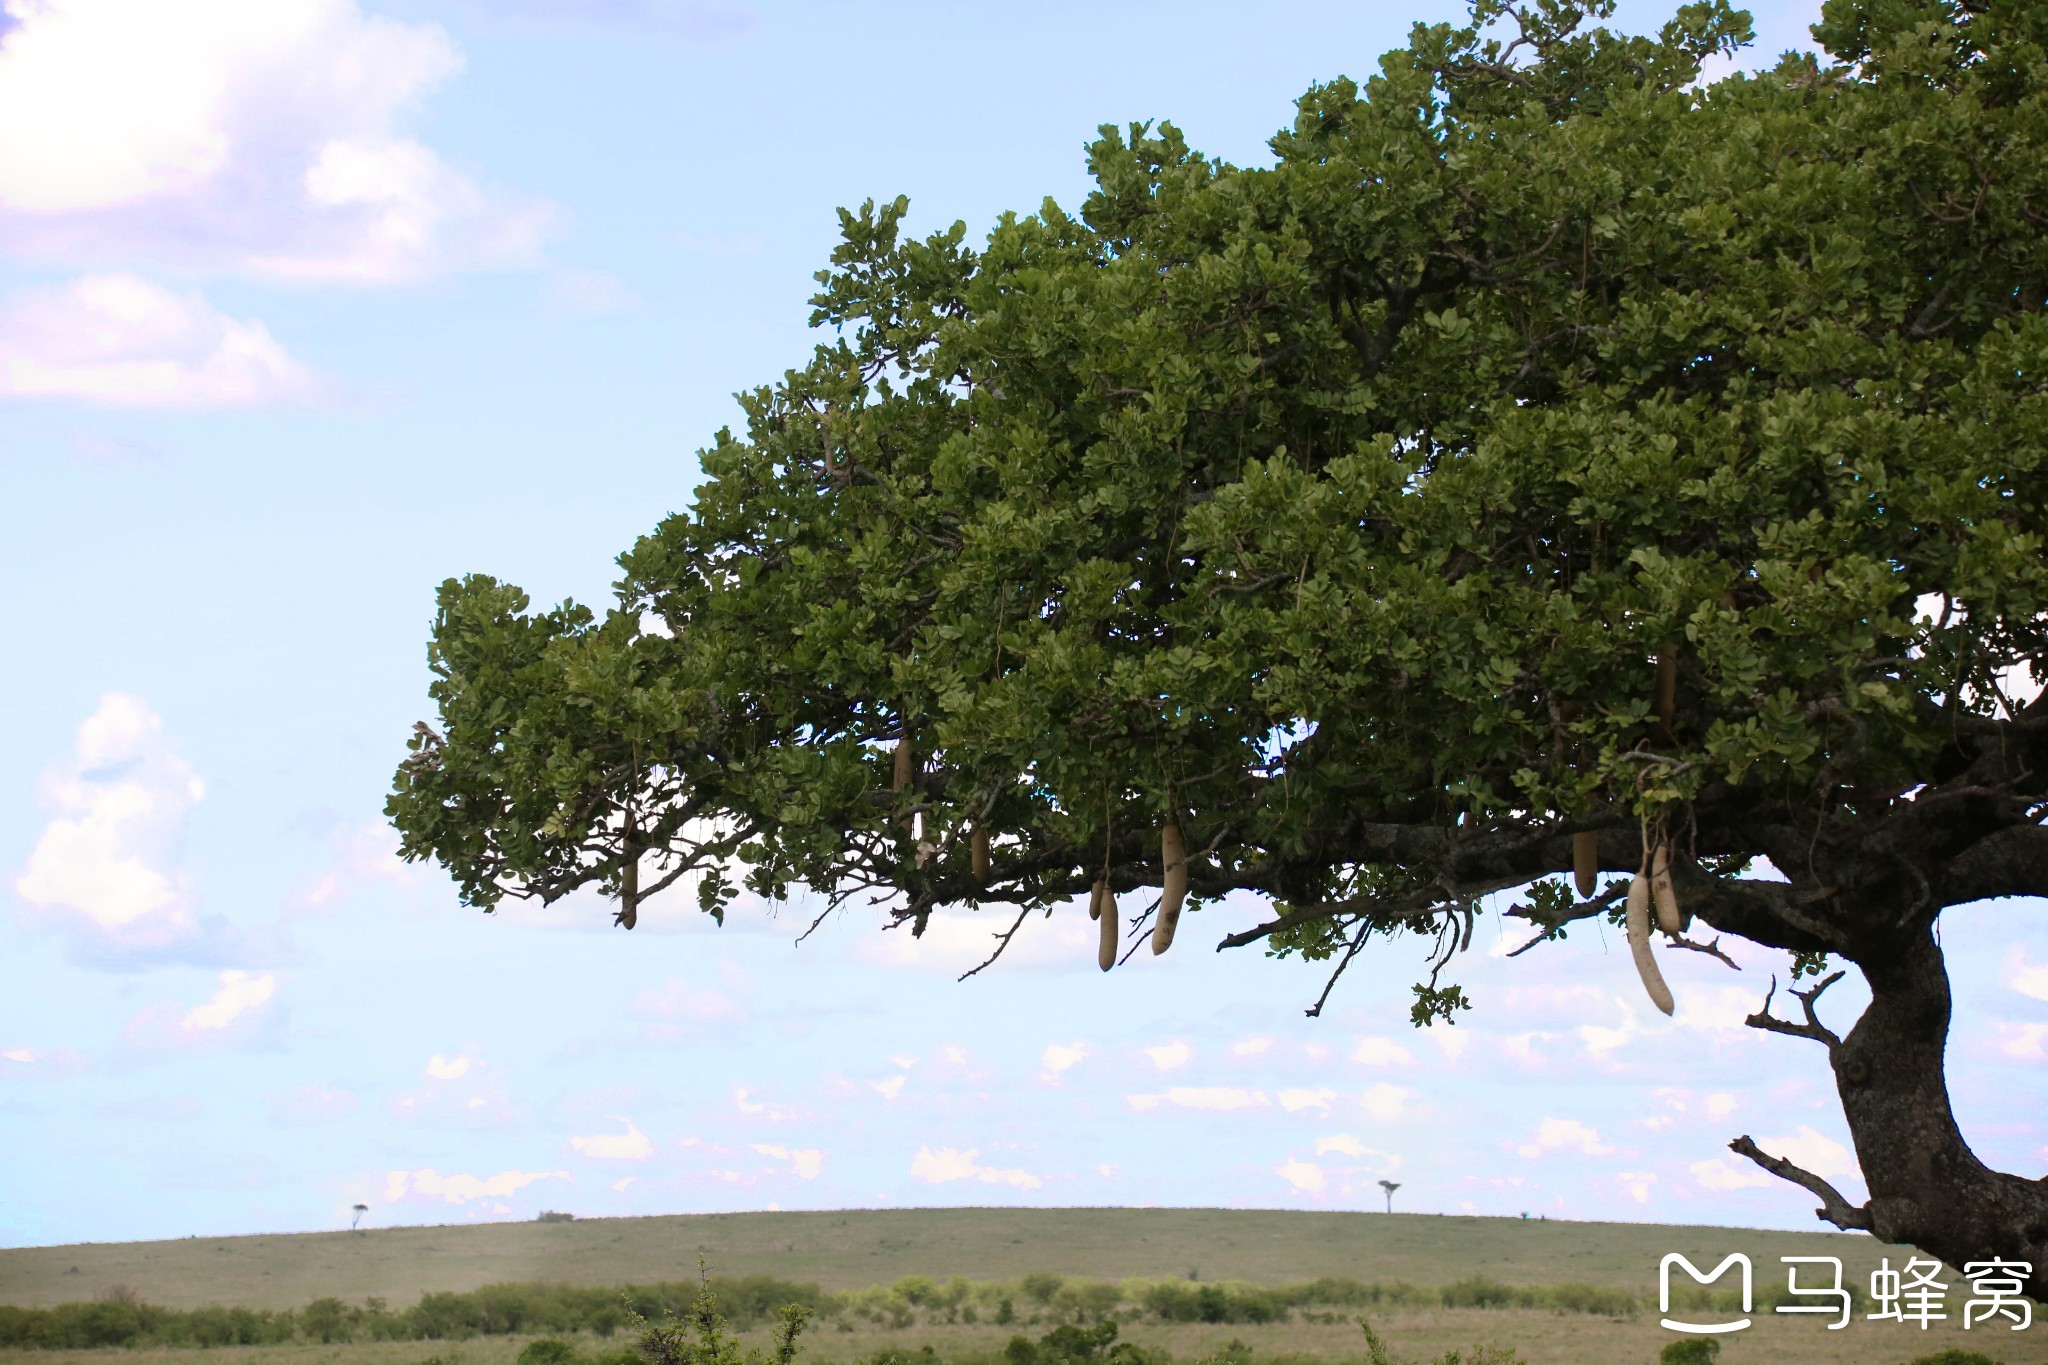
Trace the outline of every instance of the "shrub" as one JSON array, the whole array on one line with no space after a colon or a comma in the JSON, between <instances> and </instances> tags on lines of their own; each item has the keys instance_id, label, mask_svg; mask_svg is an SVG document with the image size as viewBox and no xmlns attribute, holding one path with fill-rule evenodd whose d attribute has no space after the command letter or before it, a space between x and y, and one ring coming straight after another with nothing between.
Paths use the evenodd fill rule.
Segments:
<instances>
[{"instance_id":1,"label":"shrub","mask_svg":"<svg viewBox=\"0 0 2048 1365\"><path fill-rule=\"evenodd\" d=\"M1721 1342L1712 1338L1692 1338L1667 1343L1660 1352L1658 1365L1713 1365L1721 1351Z\"/></svg>"},{"instance_id":2,"label":"shrub","mask_svg":"<svg viewBox=\"0 0 2048 1365\"><path fill-rule=\"evenodd\" d=\"M1060 1275L1040 1272L1026 1275L1021 1284L1024 1294L1035 1302L1048 1305L1064 1283L1064 1277Z\"/></svg>"},{"instance_id":3,"label":"shrub","mask_svg":"<svg viewBox=\"0 0 2048 1365\"><path fill-rule=\"evenodd\" d=\"M1910 1365L2001 1365L1998 1361L1981 1353L1952 1348L1937 1353L1916 1358Z\"/></svg>"},{"instance_id":4,"label":"shrub","mask_svg":"<svg viewBox=\"0 0 2048 1365\"><path fill-rule=\"evenodd\" d=\"M556 1338L544 1338L530 1343L522 1350L517 1358L517 1365L578 1365L580 1355L572 1344Z\"/></svg>"}]
</instances>

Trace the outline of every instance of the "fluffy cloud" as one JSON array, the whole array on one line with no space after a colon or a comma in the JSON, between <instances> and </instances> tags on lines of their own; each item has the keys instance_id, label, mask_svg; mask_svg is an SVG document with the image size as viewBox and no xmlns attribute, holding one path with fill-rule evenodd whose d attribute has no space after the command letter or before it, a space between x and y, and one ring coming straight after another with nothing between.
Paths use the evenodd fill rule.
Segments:
<instances>
[{"instance_id":1,"label":"fluffy cloud","mask_svg":"<svg viewBox=\"0 0 2048 1365\"><path fill-rule=\"evenodd\" d=\"M13 24L0 46L0 234L20 256L51 261L141 261L299 281L385 282L419 278L445 269L528 263L534 259L549 216L542 206L501 204L398 128L403 115L462 65L448 37L436 27L365 16L353 0L211 0L199 6L166 5L157 0L4 0Z\"/></svg>"},{"instance_id":2,"label":"fluffy cloud","mask_svg":"<svg viewBox=\"0 0 2048 1365\"><path fill-rule=\"evenodd\" d=\"M1368 1088L1360 1097L1361 1103L1370 1117L1381 1122L1393 1122L1401 1116L1407 1104L1414 1096L1412 1091L1387 1083L1378 1083Z\"/></svg>"},{"instance_id":3,"label":"fluffy cloud","mask_svg":"<svg viewBox=\"0 0 2048 1365\"><path fill-rule=\"evenodd\" d=\"M1183 1041L1176 1041L1172 1043L1141 1049L1161 1073L1186 1066L1193 1056L1191 1047Z\"/></svg>"},{"instance_id":4,"label":"fluffy cloud","mask_svg":"<svg viewBox=\"0 0 2048 1365\"><path fill-rule=\"evenodd\" d=\"M259 321L239 321L216 311L199 293L176 294L128 273L86 275L63 287L27 292L0 306L0 397L62 399L122 407L194 410L250 407L307 400L319 391L312 374L290 356Z\"/></svg>"},{"instance_id":5,"label":"fluffy cloud","mask_svg":"<svg viewBox=\"0 0 2048 1365\"><path fill-rule=\"evenodd\" d=\"M653 1142L627 1118L619 1117L616 1121L624 1125L626 1131L616 1134L599 1134L587 1136L573 1136L569 1139L571 1147L585 1156L602 1160L644 1160L654 1153Z\"/></svg>"},{"instance_id":6,"label":"fluffy cloud","mask_svg":"<svg viewBox=\"0 0 2048 1365\"><path fill-rule=\"evenodd\" d=\"M2001 1021L1996 1025L2000 1036L1999 1049L2005 1056L2022 1061L2037 1061L2048 1060L2048 1022L2017 1023Z\"/></svg>"},{"instance_id":7,"label":"fluffy cloud","mask_svg":"<svg viewBox=\"0 0 2048 1365\"><path fill-rule=\"evenodd\" d=\"M978 1161L979 1149L929 1148L921 1146L910 1164L910 1174L915 1178L934 1184L971 1180L987 1183L1008 1185L1020 1190L1035 1190L1044 1183L1041 1178L1021 1169L982 1166Z\"/></svg>"},{"instance_id":8,"label":"fluffy cloud","mask_svg":"<svg viewBox=\"0 0 2048 1365\"><path fill-rule=\"evenodd\" d=\"M1597 1130L1576 1120L1546 1117L1540 1121L1531 1141L1513 1147L1520 1156L1535 1158L1568 1148L1590 1156L1612 1155L1614 1148L1602 1143Z\"/></svg>"},{"instance_id":9,"label":"fluffy cloud","mask_svg":"<svg viewBox=\"0 0 2048 1365\"><path fill-rule=\"evenodd\" d=\"M1078 1041L1071 1044L1050 1044L1044 1049L1040 1059L1046 1078L1055 1080L1091 1055L1092 1050L1087 1043Z\"/></svg>"},{"instance_id":10,"label":"fluffy cloud","mask_svg":"<svg viewBox=\"0 0 2048 1365\"><path fill-rule=\"evenodd\" d=\"M2008 953L2003 974L2004 984L2014 991L2038 1000L2048 1001L2048 965L2038 965L2030 963L2024 951L2015 947Z\"/></svg>"},{"instance_id":11,"label":"fluffy cloud","mask_svg":"<svg viewBox=\"0 0 2048 1365\"><path fill-rule=\"evenodd\" d=\"M1299 1112L1306 1109L1313 1109L1320 1114L1327 1114L1331 1104L1337 1097L1337 1092L1326 1087L1314 1089L1297 1088L1280 1090L1277 1095L1281 1106L1289 1112Z\"/></svg>"},{"instance_id":12,"label":"fluffy cloud","mask_svg":"<svg viewBox=\"0 0 2048 1365\"><path fill-rule=\"evenodd\" d=\"M1656 1174L1649 1172L1623 1171L1616 1174L1616 1179L1622 1186L1628 1197L1638 1204L1648 1204L1651 1194L1651 1188L1659 1178Z\"/></svg>"},{"instance_id":13,"label":"fluffy cloud","mask_svg":"<svg viewBox=\"0 0 2048 1365\"><path fill-rule=\"evenodd\" d=\"M1163 1092L1146 1094L1130 1094L1125 1097L1132 1110L1154 1111L1163 1104L1200 1110L1223 1111L1270 1107L1272 1102L1263 1091L1226 1087L1173 1087Z\"/></svg>"},{"instance_id":14,"label":"fluffy cloud","mask_svg":"<svg viewBox=\"0 0 2048 1365\"><path fill-rule=\"evenodd\" d=\"M551 1179L573 1180L567 1171L532 1172L508 1170L484 1177L467 1174L442 1175L432 1168L414 1170L395 1170L388 1172L383 1196L385 1204L396 1203L409 1196L438 1198L457 1205L483 1198L507 1199L534 1182Z\"/></svg>"},{"instance_id":15,"label":"fluffy cloud","mask_svg":"<svg viewBox=\"0 0 2048 1365\"><path fill-rule=\"evenodd\" d=\"M1369 1065L1380 1066L1407 1066L1413 1063L1413 1055L1405 1048L1389 1039L1378 1037L1364 1037L1359 1040L1352 1056L1353 1060Z\"/></svg>"},{"instance_id":16,"label":"fluffy cloud","mask_svg":"<svg viewBox=\"0 0 2048 1365\"><path fill-rule=\"evenodd\" d=\"M1274 1169L1276 1174L1299 1192L1320 1194L1325 1191L1327 1181L1323 1170L1314 1163L1291 1158Z\"/></svg>"},{"instance_id":17,"label":"fluffy cloud","mask_svg":"<svg viewBox=\"0 0 2048 1365\"><path fill-rule=\"evenodd\" d=\"M450 1056L433 1054L422 1069L427 1084L394 1097L387 1108L393 1119L403 1122L418 1122L440 1127L472 1128L509 1126L525 1118L524 1111L512 1103L502 1072L471 1052Z\"/></svg>"},{"instance_id":18,"label":"fluffy cloud","mask_svg":"<svg viewBox=\"0 0 2048 1365\"><path fill-rule=\"evenodd\" d=\"M1759 1145L1764 1151L1787 1160L1825 1178L1857 1176L1861 1173L1848 1147L1803 1124L1793 1134L1759 1139Z\"/></svg>"},{"instance_id":19,"label":"fluffy cloud","mask_svg":"<svg viewBox=\"0 0 2048 1365\"><path fill-rule=\"evenodd\" d=\"M146 1008L129 1021L123 1032L130 1041L145 1045L181 1047L206 1047L241 1042L260 1029L271 1016L271 1007L280 985L276 973L239 970L219 971L214 992L200 1004L184 1008L162 1004Z\"/></svg>"},{"instance_id":20,"label":"fluffy cloud","mask_svg":"<svg viewBox=\"0 0 2048 1365\"><path fill-rule=\"evenodd\" d=\"M815 1180L821 1173L825 1153L817 1148L794 1149L779 1145L763 1144L751 1144L754 1151L775 1160L789 1163L789 1172L806 1181Z\"/></svg>"},{"instance_id":21,"label":"fluffy cloud","mask_svg":"<svg viewBox=\"0 0 2048 1365\"><path fill-rule=\"evenodd\" d=\"M1774 1179L1749 1162L1736 1164L1722 1157L1692 1163L1688 1168L1697 1183L1704 1189L1714 1192L1727 1192L1745 1188L1772 1186Z\"/></svg>"},{"instance_id":22,"label":"fluffy cloud","mask_svg":"<svg viewBox=\"0 0 2048 1365\"><path fill-rule=\"evenodd\" d=\"M127 948L161 947L189 937L195 930L192 888L173 868L174 848L188 812L204 796L204 785L189 766L164 748L161 721L138 697L110 692L79 729L72 759L45 777L42 802L57 812L44 828L14 889L45 915L111 945Z\"/></svg>"},{"instance_id":23,"label":"fluffy cloud","mask_svg":"<svg viewBox=\"0 0 2048 1365\"><path fill-rule=\"evenodd\" d=\"M415 886L429 874L423 865L405 863L398 854L399 840L396 830L386 821L376 820L352 826L339 826L328 835L332 860L317 882L298 899L308 909L322 909L335 904L379 881L396 886Z\"/></svg>"},{"instance_id":24,"label":"fluffy cloud","mask_svg":"<svg viewBox=\"0 0 2048 1365\"><path fill-rule=\"evenodd\" d=\"M907 1080L905 1075L899 1074L880 1081L871 1081L866 1084L886 1100L893 1101L899 1098Z\"/></svg>"}]
</instances>

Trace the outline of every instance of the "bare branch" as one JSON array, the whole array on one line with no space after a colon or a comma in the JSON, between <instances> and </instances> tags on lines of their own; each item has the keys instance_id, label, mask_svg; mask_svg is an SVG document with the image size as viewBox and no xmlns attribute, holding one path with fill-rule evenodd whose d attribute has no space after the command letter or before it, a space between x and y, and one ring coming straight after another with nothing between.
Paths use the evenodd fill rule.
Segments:
<instances>
[{"instance_id":1,"label":"bare branch","mask_svg":"<svg viewBox=\"0 0 2048 1365\"><path fill-rule=\"evenodd\" d=\"M1733 970L1741 971L1740 967L1719 947L1721 939L1719 935L1710 943L1704 944L1688 939L1681 935L1667 935L1667 941L1670 946L1709 955L1724 963Z\"/></svg>"},{"instance_id":2,"label":"bare branch","mask_svg":"<svg viewBox=\"0 0 2048 1365\"><path fill-rule=\"evenodd\" d=\"M1759 1011L1747 1017L1744 1023L1750 1027L1821 1042L1832 1051L1841 1045L1841 1038L1819 1022L1814 1005L1820 995L1844 976L1844 971L1837 970L1808 990L1793 989L1789 992L1801 1001L1806 1022L1800 1023L1778 1019L1769 1012L1775 994L1776 982L1774 975L1765 1001Z\"/></svg>"},{"instance_id":3,"label":"bare branch","mask_svg":"<svg viewBox=\"0 0 2048 1365\"><path fill-rule=\"evenodd\" d=\"M1771 1174L1807 1189L1823 1201L1815 1216L1845 1231L1873 1231L1873 1222L1868 1204L1852 1207L1845 1197L1823 1178L1784 1159L1764 1153L1747 1134L1727 1144L1730 1150L1749 1159Z\"/></svg>"},{"instance_id":4,"label":"bare branch","mask_svg":"<svg viewBox=\"0 0 2048 1365\"><path fill-rule=\"evenodd\" d=\"M995 936L1000 940L988 958L976 966L965 972L955 980L963 981L977 974L994 963L999 958L1034 907L1028 905L1021 910L1008 930Z\"/></svg>"},{"instance_id":5,"label":"bare branch","mask_svg":"<svg viewBox=\"0 0 2048 1365\"><path fill-rule=\"evenodd\" d=\"M1323 1006L1351 961L1362 948L1371 931L1370 923L1361 923L1358 932L1330 977L1314 1005L1305 1011L1306 1016L1312 1018L1319 1017Z\"/></svg>"}]
</instances>

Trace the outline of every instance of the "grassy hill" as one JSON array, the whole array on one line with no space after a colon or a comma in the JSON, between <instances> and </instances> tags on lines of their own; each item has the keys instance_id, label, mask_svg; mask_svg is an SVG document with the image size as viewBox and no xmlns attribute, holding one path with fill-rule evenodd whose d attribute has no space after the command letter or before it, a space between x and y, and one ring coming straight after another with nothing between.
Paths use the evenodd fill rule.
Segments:
<instances>
[{"instance_id":1,"label":"grassy hill","mask_svg":"<svg viewBox=\"0 0 2048 1365\"><path fill-rule=\"evenodd\" d=\"M554 1281L599 1286L693 1278L701 1254L721 1276L763 1274L845 1290L892 1282L909 1274L999 1281L1039 1271L1103 1280L1187 1277L1279 1284L1330 1276L1431 1285L1482 1275L1515 1284L1581 1283L1653 1291L1661 1255L1678 1250L1704 1266L1737 1249L1756 1259L1759 1284L1782 1278L1774 1259L1781 1255L1838 1255L1859 1279L1886 1249L1862 1236L1679 1226L1344 1212L1110 1208L1106 1209L959 1209L719 1214L472 1225L0 1249L0 1303L37 1307L88 1298L123 1285L150 1302L183 1309L213 1303L261 1308L295 1308L326 1294L357 1302L374 1295L402 1307L428 1291L463 1290L502 1281Z\"/></svg>"}]
</instances>

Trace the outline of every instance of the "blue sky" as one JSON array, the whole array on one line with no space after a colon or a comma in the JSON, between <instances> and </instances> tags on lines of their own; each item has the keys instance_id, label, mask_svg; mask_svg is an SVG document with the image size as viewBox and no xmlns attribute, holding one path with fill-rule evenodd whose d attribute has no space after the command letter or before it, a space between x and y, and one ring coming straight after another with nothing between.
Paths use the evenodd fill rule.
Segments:
<instances>
[{"instance_id":1,"label":"blue sky","mask_svg":"<svg viewBox=\"0 0 2048 1365\"><path fill-rule=\"evenodd\" d=\"M1360 962L1323 1020L1301 1017L1321 982L1309 968L1205 950L1252 908L1205 912L1175 953L1100 976L1078 906L1038 924L997 971L959 985L989 926L946 916L916 945L849 915L796 946L803 907L752 907L724 929L656 900L629 938L590 900L484 917L461 907L436 871L398 864L378 812L410 724L426 714L424 646L435 583L474 570L520 582L538 602L605 597L615 555L692 494L696 449L738 412L730 396L802 360L808 295L844 204L906 192L928 226L1082 196L1082 146L1099 122L1171 117L1210 153L1251 164L1309 82L1366 71L1414 19L1452 17L1447 4L691 4L659 0L4 0L0 81L0 562L14 627L0 703L0 1245L345 1227L357 1201L377 1224L734 1209L997 1203L1378 1207L1385 1177L1406 1209L1811 1227L1810 1198L1735 1163L1722 1144L1742 1131L1824 1173L1845 1174L1845 1137L1816 1051L1740 1027L1779 961L1670 961L1678 1018L1651 1012L1618 945L1592 931L1512 963L1491 927L1459 970L1479 1010L1456 1028L1414 1033L1404 1015L1421 945L1382 946ZM1951 1077L1967 1128L1992 1164L2032 1174L2048 1159L2029 1101L2048 1056L2048 934L1989 906L1949 917L1959 1014ZM1801 43L1812 5L1760 6L1764 53Z\"/></svg>"}]
</instances>

